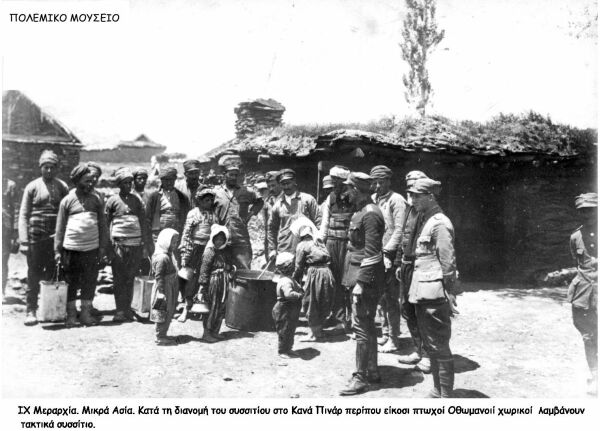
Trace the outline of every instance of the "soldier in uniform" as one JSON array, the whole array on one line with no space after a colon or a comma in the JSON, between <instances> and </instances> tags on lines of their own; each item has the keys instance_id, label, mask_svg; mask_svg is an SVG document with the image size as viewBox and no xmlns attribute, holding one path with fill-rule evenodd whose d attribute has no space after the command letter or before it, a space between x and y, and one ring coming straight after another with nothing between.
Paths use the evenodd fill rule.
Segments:
<instances>
[{"instance_id":1,"label":"soldier in uniform","mask_svg":"<svg viewBox=\"0 0 600 431\"><path fill-rule=\"evenodd\" d=\"M572 234L570 240L570 247L571 253L577 264L577 274L569 286L567 299L571 303L573 320L575 326L582 336L587 362L592 376L588 381L588 394L597 395L598 335L597 295L598 278L597 267L597 193L585 193L577 197L575 202L577 210L584 224Z\"/></svg>"},{"instance_id":2,"label":"soldier in uniform","mask_svg":"<svg viewBox=\"0 0 600 431\"><path fill-rule=\"evenodd\" d=\"M265 177L268 189L268 197L264 200L265 204L262 210L264 225L265 236L264 237L264 248L265 258L268 262L269 258L268 233L268 223L271 211L274 205L276 200L282 193L280 184L277 180L277 177L281 171L270 171L266 173Z\"/></svg>"},{"instance_id":3,"label":"soldier in uniform","mask_svg":"<svg viewBox=\"0 0 600 431\"><path fill-rule=\"evenodd\" d=\"M454 229L451 222L439 206L435 196L439 191L441 183L431 179L425 178L416 180L412 186L407 190L415 208L423 217L423 224L416 234L416 245L414 269L409 292L409 302L415 305L418 329L425 349L430 357L434 387L430 393L431 397L451 398L454 382L454 363L449 344L451 333L451 317L456 311L456 302L455 293L457 274L454 246Z\"/></svg>"},{"instance_id":4,"label":"soldier in uniform","mask_svg":"<svg viewBox=\"0 0 600 431\"><path fill-rule=\"evenodd\" d=\"M268 225L269 250L269 256L271 259L279 253L284 252L288 252L295 255L298 241L290 229L292 222L296 220L299 216L304 216L317 225L319 221L319 208L315 198L309 194L298 191L295 172L291 169L283 169L277 178L283 192L276 200L271 210Z\"/></svg>"},{"instance_id":5,"label":"soldier in uniform","mask_svg":"<svg viewBox=\"0 0 600 431\"><path fill-rule=\"evenodd\" d=\"M176 181L174 187L182 193L187 198L187 209L192 210L195 206L195 196L200 183L200 162L197 160L191 159L183 162L184 178Z\"/></svg>"},{"instance_id":6,"label":"soldier in uniform","mask_svg":"<svg viewBox=\"0 0 600 431\"><path fill-rule=\"evenodd\" d=\"M404 220L408 202L400 194L391 190L391 184L392 170L383 165L379 165L372 168L370 175L373 179L375 193L372 197L374 203L378 205L382 212L385 222L385 231L383 239L383 245L384 265L386 272L384 292L380 300L380 305L383 312L384 322L382 330L383 334L380 351L386 353L397 351L399 347L400 323L399 284L395 276L396 268L394 264L396 253L402 237L402 224Z\"/></svg>"},{"instance_id":7,"label":"soldier in uniform","mask_svg":"<svg viewBox=\"0 0 600 431\"><path fill-rule=\"evenodd\" d=\"M356 369L347 387L340 391L340 395L354 395L367 391L370 383L377 383L381 380L377 365L377 338L375 322L375 315L378 301L380 297L385 277L382 248L382 243L385 227L385 222L380 208L371 201L370 191L371 179L369 175L359 172L352 172L344 183L348 186L346 192L350 201L357 209L351 218L348 234L348 244L343 285L352 286L352 321L356 344Z\"/></svg>"},{"instance_id":8,"label":"soldier in uniform","mask_svg":"<svg viewBox=\"0 0 600 431\"><path fill-rule=\"evenodd\" d=\"M402 226L402 240L395 259L394 265L397 269L396 276L400 282L401 296L401 309L402 315L405 319L415 347L415 351L409 355L405 355L399 356L398 361L403 364L414 364L417 369L425 373L429 373L431 369L430 362L427 352L423 347L422 338L419 332L417 323L415 305L408 301L408 295L413 273L415 257L416 239L416 233L423 224L422 216L411 203L409 195L408 206ZM407 189L411 187L417 179L428 178L422 171L411 171L405 176Z\"/></svg>"},{"instance_id":9,"label":"soldier in uniform","mask_svg":"<svg viewBox=\"0 0 600 431\"><path fill-rule=\"evenodd\" d=\"M333 190L321 205L321 223L319 227L319 237L325 243L331 258L330 266L335 280L335 288L332 306L332 317L336 323L336 330L350 330L350 294L342 284L347 244L349 223L354 209L344 193L344 183L350 172L346 167L336 165L330 169L329 176L333 183Z\"/></svg>"}]
</instances>

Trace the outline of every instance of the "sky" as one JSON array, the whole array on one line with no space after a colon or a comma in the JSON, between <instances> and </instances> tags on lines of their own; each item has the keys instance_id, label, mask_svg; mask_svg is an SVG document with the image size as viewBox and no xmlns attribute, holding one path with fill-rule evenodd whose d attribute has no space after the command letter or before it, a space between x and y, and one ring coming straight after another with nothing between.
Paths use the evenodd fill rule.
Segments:
<instances>
[{"instance_id":1,"label":"sky","mask_svg":"<svg viewBox=\"0 0 600 431\"><path fill-rule=\"evenodd\" d=\"M401 75L408 70L400 55L401 31L405 8L403 0L231 0L99 1L42 2L4 1L2 5L2 90L19 89L68 127L86 144L112 144L144 134L168 147L168 151L182 151L191 156L199 155L235 136L233 109L239 102L255 98L274 98L285 106L284 122L291 124L349 122L364 122L390 115L402 117L411 113L405 101ZM446 35L431 57L429 68L434 94L429 112L460 120L484 121L499 113L537 111L559 122L579 127L597 127L597 36L575 37L574 32L585 19L586 8L595 12L595 0L438 0L437 17ZM107 12L120 13L119 23L7 23L8 14L28 11Z\"/></svg>"}]
</instances>

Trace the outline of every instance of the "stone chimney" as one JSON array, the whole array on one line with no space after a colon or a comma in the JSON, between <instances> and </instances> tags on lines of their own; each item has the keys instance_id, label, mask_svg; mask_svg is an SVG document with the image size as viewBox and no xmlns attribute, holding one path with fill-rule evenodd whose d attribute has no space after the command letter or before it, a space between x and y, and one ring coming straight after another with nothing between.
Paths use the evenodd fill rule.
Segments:
<instances>
[{"instance_id":1,"label":"stone chimney","mask_svg":"<svg viewBox=\"0 0 600 431\"><path fill-rule=\"evenodd\" d=\"M285 108L282 104L272 99L258 99L241 103L233 110L237 116L235 124L237 138L244 138L249 135L256 133L263 130L276 128L282 124L282 118Z\"/></svg>"}]
</instances>

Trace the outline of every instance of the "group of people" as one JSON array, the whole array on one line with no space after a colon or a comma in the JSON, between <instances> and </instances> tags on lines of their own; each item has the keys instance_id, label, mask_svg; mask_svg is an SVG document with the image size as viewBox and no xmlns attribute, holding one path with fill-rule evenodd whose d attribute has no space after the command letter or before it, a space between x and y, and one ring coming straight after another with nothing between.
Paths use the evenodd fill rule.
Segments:
<instances>
[{"instance_id":1,"label":"group of people","mask_svg":"<svg viewBox=\"0 0 600 431\"><path fill-rule=\"evenodd\" d=\"M277 271L276 300L272 313L278 335L278 354L286 360L297 356L293 349L295 331L300 316L305 313L310 332L306 341L318 342L328 336L325 328L352 333L356 341L356 368L347 386L340 391L341 396L367 392L369 384L381 381L377 364L378 354L398 351L401 315L406 320L415 351L397 359L433 376L432 397L452 397L454 382L454 363L450 347L451 317L456 313L457 275L453 225L436 201L442 184L420 171L411 171L405 177L407 199L391 189L393 171L384 165L375 166L366 174L335 165L323 180L324 201L319 204L311 194L299 191L295 172L291 169L269 172L252 186L241 185L240 156L226 155L218 161L224 173L222 185L202 184L198 160L183 162L184 178L178 181L175 167L160 167L160 189L147 192L148 171L119 168L112 174L120 192L107 198L95 188L102 169L94 163L80 164L69 174L74 190L56 177L58 158L52 151L44 151L39 161L42 176L26 185L19 214L19 242L28 262L26 325L35 325L40 281L63 275L68 285L66 326L97 324L99 315L93 304L99 262L104 261L112 265L117 322L131 321L134 317L131 307L134 277L141 271L155 276L150 317L156 324L156 343L163 346L177 343L166 335L180 298L183 303L179 321L187 321L195 303L203 303L209 311L203 317L203 339L211 343L221 339L220 329L225 313L227 293L238 269L249 268L253 257L247 222L261 213L265 229L264 246L268 269ZM570 241L581 272L570 289L575 323L583 334L591 370L597 376L597 333L590 322L596 318L597 266L595 244L588 244L590 226ZM598 207L589 193L578 198L578 208ZM378 340L375 321L378 309L382 318L382 337ZM81 310L76 309L77 290L80 290ZM578 293L588 285L587 294Z\"/></svg>"}]
</instances>

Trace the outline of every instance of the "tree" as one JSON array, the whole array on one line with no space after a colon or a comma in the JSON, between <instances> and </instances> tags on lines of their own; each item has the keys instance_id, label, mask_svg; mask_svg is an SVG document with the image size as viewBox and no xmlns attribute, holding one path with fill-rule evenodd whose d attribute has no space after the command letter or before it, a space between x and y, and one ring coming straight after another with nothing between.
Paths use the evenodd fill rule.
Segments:
<instances>
[{"instance_id":1,"label":"tree","mask_svg":"<svg viewBox=\"0 0 600 431\"><path fill-rule=\"evenodd\" d=\"M406 101L423 117L429 102L432 91L427 68L428 56L444 37L444 30L439 30L435 17L436 9L436 0L405 0L407 8L407 14L403 22L403 41L399 44L402 52L402 58L409 64L409 72L403 75L403 82L406 89L405 94Z\"/></svg>"}]
</instances>

